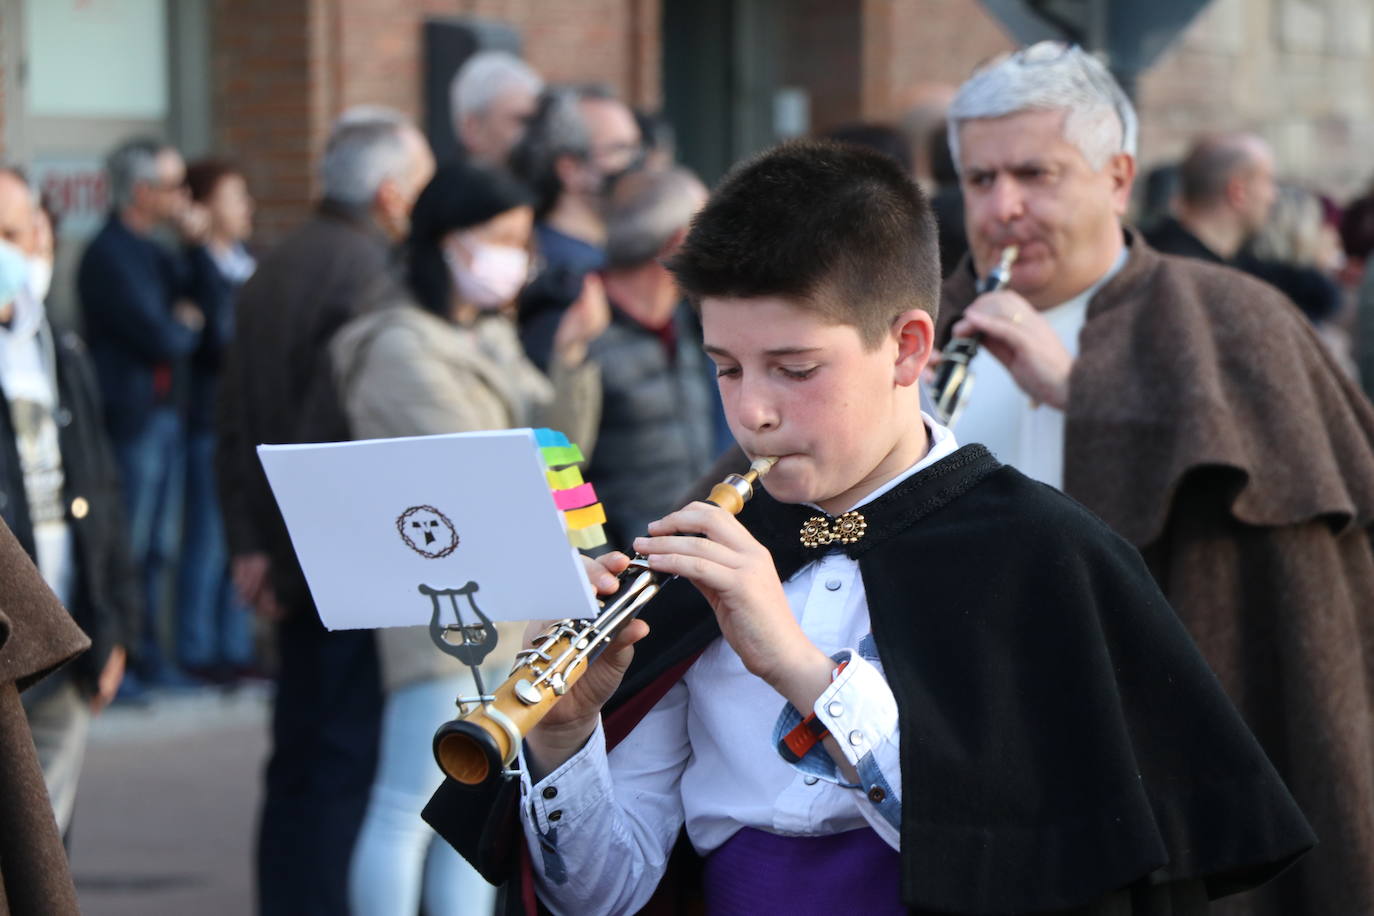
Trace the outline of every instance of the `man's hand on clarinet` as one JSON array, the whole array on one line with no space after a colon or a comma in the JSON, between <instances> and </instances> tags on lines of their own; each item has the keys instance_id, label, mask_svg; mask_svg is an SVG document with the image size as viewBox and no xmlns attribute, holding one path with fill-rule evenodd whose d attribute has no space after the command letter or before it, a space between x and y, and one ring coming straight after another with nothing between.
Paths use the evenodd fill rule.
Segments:
<instances>
[{"instance_id":1,"label":"man's hand on clarinet","mask_svg":"<svg viewBox=\"0 0 1374 916\"><path fill-rule=\"evenodd\" d=\"M979 331L984 335L983 346L1006 367L1020 388L1036 402L1063 410L1067 406L1070 373L1074 360L1049 323L1036 308L1016 292L1008 289L982 295L973 302L951 330L953 337L968 337Z\"/></svg>"},{"instance_id":2,"label":"man's hand on clarinet","mask_svg":"<svg viewBox=\"0 0 1374 916\"><path fill-rule=\"evenodd\" d=\"M648 634L650 628L644 621L636 619L627 624L570 689L526 736L526 753L533 770L542 774L550 773L579 750L595 730L600 711L618 687L633 657L633 644ZM629 558L617 551L595 559L583 557L589 579L599 595L611 595L619 588L616 577L628 566ZM547 628L547 623L534 622L526 630L525 641L526 648Z\"/></svg>"}]
</instances>

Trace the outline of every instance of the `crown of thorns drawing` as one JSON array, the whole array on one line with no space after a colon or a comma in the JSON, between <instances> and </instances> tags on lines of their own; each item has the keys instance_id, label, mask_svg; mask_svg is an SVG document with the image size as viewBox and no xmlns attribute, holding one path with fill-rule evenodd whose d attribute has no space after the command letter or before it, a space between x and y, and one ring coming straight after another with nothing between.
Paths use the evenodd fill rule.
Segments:
<instances>
[{"instance_id":1,"label":"crown of thorns drawing","mask_svg":"<svg viewBox=\"0 0 1374 916\"><path fill-rule=\"evenodd\" d=\"M457 548L460 539L452 522L443 512L430 505L421 505L408 508L396 520L397 530L408 547L427 558L435 559L447 556Z\"/></svg>"}]
</instances>

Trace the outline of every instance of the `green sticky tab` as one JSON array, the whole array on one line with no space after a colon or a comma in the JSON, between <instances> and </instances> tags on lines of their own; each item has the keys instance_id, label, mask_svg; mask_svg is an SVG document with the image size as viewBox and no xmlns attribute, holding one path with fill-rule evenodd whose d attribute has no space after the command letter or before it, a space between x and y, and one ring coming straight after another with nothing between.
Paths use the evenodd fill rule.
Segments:
<instances>
[{"instance_id":1,"label":"green sticky tab","mask_svg":"<svg viewBox=\"0 0 1374 916\"><path fill-rule=\"evenodd\" d=\"M577 444L571 444L567 446L542 447L540 452L547 467L554 468L581 463L585 460Z\"/></svg>"}]
</instances>

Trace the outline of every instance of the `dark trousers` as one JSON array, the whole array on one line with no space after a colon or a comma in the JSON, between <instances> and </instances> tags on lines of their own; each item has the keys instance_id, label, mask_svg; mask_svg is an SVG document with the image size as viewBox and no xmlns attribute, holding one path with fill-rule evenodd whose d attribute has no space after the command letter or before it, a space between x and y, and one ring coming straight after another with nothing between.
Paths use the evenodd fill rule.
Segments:
<instances>
[{"instance_id":1,"label":"dark trousers","mask_svg":"<svg viewBox=\"0 0 1374 916\"><path fill-rule=\"evenodd\" d=\"M139 674L154 682L169 676L172 664L163 651L161 636L163 612L164 574L168 558L174 554L180 501L178 493L181 421L175 409L168 405L150 409L146 422L136 434L113 440L115 454L120 468L130 529L130 553L141 575L145 601L142 628L135 654L139 664Z\"/></svg>"},{"instance_id":2,"label":"dark trousers","mask_svg":"<svg viewBox=\"0 0 1374 916\"><path fill-rule=\"evenodd\" d=\"M215 435L200 428L186 431L184 455L185 482L181 550L177 571L177 659L182 667L207 670L221 665L233 669L244 669L253 664L254 653L251 610L240 601L230 580L228 552L216 489L214 467Z\"/></svg>"},{"instance_id":3,"label":"dark trousers","mask_svg":"<svg viewBox=\"0 0 1374 916\"><path fill-rule=\"evenodd\" d=\"M265 795L260 821L257 856L258 899L261 916L335 916L349 912L347 891L350 856L365 813L376 766L383 704L374 634L370 630L325 631L312 607L294 610L279 629L280 668L273 718L273 750L266 770Z\"/></svg>"}]
</instances>

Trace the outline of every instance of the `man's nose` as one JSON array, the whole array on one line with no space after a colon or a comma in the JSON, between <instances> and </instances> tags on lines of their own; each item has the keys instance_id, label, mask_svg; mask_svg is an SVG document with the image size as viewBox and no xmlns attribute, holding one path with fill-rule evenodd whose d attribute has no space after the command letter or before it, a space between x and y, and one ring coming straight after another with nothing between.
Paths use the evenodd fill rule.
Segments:
<instances>
[{"instance_id":1,"label":"man's nose","mask_svg":"<svg viewBox=\"0 0 1374 916\"><path fill-rule=\"evenodd\" d=\"M1025 200L1021 187L1011 175L999 174L994 181L988 195L988 203L993 216L1000 222L1011 222L1024 214Z\"/></svg>"}]
</instances>

